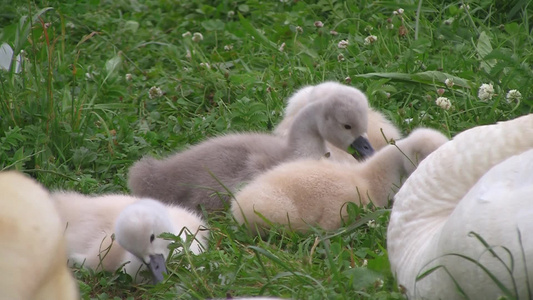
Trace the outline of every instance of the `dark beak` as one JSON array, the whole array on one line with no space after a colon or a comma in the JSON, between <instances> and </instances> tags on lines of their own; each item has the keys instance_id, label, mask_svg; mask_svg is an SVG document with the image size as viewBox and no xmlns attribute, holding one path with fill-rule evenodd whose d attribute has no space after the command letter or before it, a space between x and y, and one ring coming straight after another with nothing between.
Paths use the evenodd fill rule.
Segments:
<instances>
[{"instance_id":1,"label":"dark beak","mask_svg":"<svg viewBox=\"0 0 533 300\"><path fill-rule=\"evenodd\" d=\"M163 273L167 273L166 266L166 262L164 257L163 254L156 254L154 255L150 255L150 263L148 264L147 265L153 276L153 283L156 284L163 281L164 277L163 278Z\"/></svg>"},{"instance_id":2,"label":"dark beak","mask_svg":"<svg viewBox=\"0 0 533 300\"><path fill-rule=\"evenodd\" d=\"M368 139L362 136L359 136L353 143L352 141L351 147L352 147L354 151L351 155L359 161L363 161L374 154L374 152L375 152Z\"/></svg>"}]
</instances>

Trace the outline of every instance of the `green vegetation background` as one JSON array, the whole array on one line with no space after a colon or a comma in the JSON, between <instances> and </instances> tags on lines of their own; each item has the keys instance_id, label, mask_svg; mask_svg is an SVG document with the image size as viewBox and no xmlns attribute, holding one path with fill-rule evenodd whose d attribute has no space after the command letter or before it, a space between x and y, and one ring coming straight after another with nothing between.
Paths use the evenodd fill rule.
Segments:
<instances>
[{"instance_id":1,"label":"green vegetation background","mask_svg":"<svg viewBox=\"0 0 533 300\"><path fill-rule=\"evenodd\" d=\"M51 189L71 189L85 193L127 192L126 179L129 166L144 155L164 156L215 135L240 131L270 131L281 119L285 100L300 87L329 80L343 82L362 89L368 96L372 106L381 111L406 133L419 126L436 128L451 137L465 129L531 113L533 105L533 49L532 45L533 7L523 0L462 2L458 1L205 1L151 0L25 1L3 0L0 4L0 43L8 43L21 57L21 73L0 70L0 170L15 169L28 173ZM195 299L247 295L268 295L299 299L397 299L402 297L389 269L386 248L387 210L372 211L352 206L351 211L354 222L334 233L317 230L307 236L274 229L265 239L253 238L226 214L208 215L212 231L209 251L197 257L184 253L172 258L168 281L156 287L132 284L127 275L75 270L84 299ZM489 101L480 101L477 89L485 83L494 85L495 94ZM452 106L448 111L434 103L439 96L448 98ZM520 101L506 101L510 89L517 89L522 95ZM161 88L162 95L148 96L151 87ZM373 44L364 41L370 34L378 38ZM454 79L454 87L444 85L446 78ZM338 47L341 40L348 41L347 48Z\"/></svg>"}]
</instances>

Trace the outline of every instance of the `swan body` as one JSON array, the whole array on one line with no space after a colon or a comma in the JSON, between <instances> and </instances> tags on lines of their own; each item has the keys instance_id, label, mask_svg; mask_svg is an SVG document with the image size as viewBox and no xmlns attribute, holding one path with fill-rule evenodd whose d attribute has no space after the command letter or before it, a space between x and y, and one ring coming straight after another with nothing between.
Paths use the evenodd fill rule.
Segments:
<instances>
[{"instance_id":1,"label":"swan body","mask_svg":"<svg viewBox=\"0 0 533 300\"><path fill-rule=\"evenodd\" d=\"M194 235L196 239L190 244L190 250L196 254L207 248L207 231L200 230L206 226L201 217L192 212L177 206L169 206L152 199L141 199L126 195L109 195L92 197L73 192L56 192L52 195L63 221L67 241L70 264L76 264L97 270L115 271L124 265L124 271L129 274L138 282L145 280L138 271L150 269L155 283L160 282L166 270L165 262L169 254L168 246L171 242L158 237L161 233L168 232L180 237L185 241L187 232ZM188 231L181 231L186 227ZM113 241L112 235L118 243Z\"/></svg>"},{"instance_id":2,"label":"swan body","mask_svg":"<svg viewBox=\"0 0 533 300\"><path fill-rule=\"evenodd\" d=\"M308 105L299 111L286 137L258 133L244 134L234 134L209 139L187 150L170 156L162 160L147 157L134 164L129 173L129 186L133 194L144 197L153 197L169 203L177 203L196 210L201 203L208 211L223 209L229 202L228 192L233 191L257 175L282 162L301 158L320 159L328 152L325 140L341 149L345 149L356 140L360 141L367 128L367 114L368 106L366 96L356 89L340 85L338 92L332 95L326 94L323 98Z\"/></svg>"},{"instance_id":3,"label":"swan body","mask_svg":"<svg viewBox=\"0 0 533 300\"><path fill-rule=\"evenodd\" d=\"M2 299L27 299L46 300L50 299L67 300L79 299L77 284L66 264L66 250L61 221L47 190L33 180L18 172L10 171L0 173L0 228L0 291Z\"/></svg>"},{"instance_id":4,"label":"swan body","mask_svg":"<svg viewBox=\"0 0 533 300\"><path fill-rule=\"evenodd\" d=\"M323 98L325 95L338 93L340 84L333 82L327 82L314 86L306 86L297 91L295 94L288 99L283 119L274 130L275 135L284 136L288 135L289 129L294 121L297 114L301 110L307 105ZM368 106L367 117L368 115L367 136L371 145L376 151L388 145L390 140L399 140L402 136L399 129L394 126L391 121L387 120L384 115ZM331 153L331 158L339 161L348 162L354 162L353 157L342 150L332 145L328 145L328 148Z\"/></svg>"},{"instance_id":5,"label":"swan body","mask_svg":"<svg viewBox=\"0 0 533 300\"><path fill-rule=\"evenodd\" d=\"M383 148L362 164L343 164L326 159L318 160L301 160L282 164L258 177L236 194L231 210L238 223L247 225L251 229L269 227L263 217L276 224L290 224L291 230L307 232L309 225L317 225L330 231L341 227L341 215L346 216L346 203L368 204L370 202L377 206L385 206L394 194L394 187L401 184L402 177L407 176L415 169L417 163L448 140L443 134L431 129L417 129L406 138Z\"/></svg>"},{"instance_id":6,"label":"swan body","mask_svg":"<svg viewBox=\"0 0 533 300\"><path fill-rule=\"evenodd\" d=\"M396 196L388 229L388 250L392 271L411 299L463 299L453 279L469 299L489 299L504 295L508 298L527 299L532 297L533 284L533 239L530 233L533 229L533 114L509 121L473 128L462 133L428 157L407 180ZM492 274L505 288L500 288L487 274ZM441 266L418 280L418 276L437 266ZM501 261L489 251L488 246L499 257ZM487 269L486 273L480 265Z\"/></svg>"}]
</instances>

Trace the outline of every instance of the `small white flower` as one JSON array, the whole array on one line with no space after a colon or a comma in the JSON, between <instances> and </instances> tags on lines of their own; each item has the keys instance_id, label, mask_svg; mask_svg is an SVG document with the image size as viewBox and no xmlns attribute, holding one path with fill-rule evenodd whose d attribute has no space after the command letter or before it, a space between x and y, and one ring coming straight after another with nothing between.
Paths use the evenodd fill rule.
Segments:
<instances>
[{"instance_id":1,"label":"small white flower","mask_svg":"<svg viewBox=\"0 0 533 300\"><path fill-rule=\"evenodd\" d=\"M315 21L314 23L315 27L320 28L322 28L324 26L323 22L319 21Z\"/></svg>"},{"instance_id":2,"label":"small white flower","mask_svg":"<svg viewBox=\"0 0 533 300\"><path fill-rule=\"evenodd\" d=\"M369 32L373 30L373 27L369 25L367 25L364 30L367 32Z\"/></svg>"},{"instance_id":3,"label":"small white flower","mask_svg":"<svg viewBox=\"0 0 533 300\"><path fill-rule=\"evenodd\" d=\"M402 15L404 13L404 9L403 8L399 8L397 11L399 15Z\"/></svg>"},{"instance_id":4,"label":"small white flower","mask_svg":"<svg viewBox=\"0 0 533 300\"><path fill-rule=\"evenodd\" d=\"M413 120L413 118L406 118L408 119L404 119L404 121L406 124L410 124Z\"/></svg>"},{"instance_id":5,"label":"small white flower","mask_svg":"<svg viewBox=\"0 0 533 300\"><path fill-rule=\"evenodd\" d=\"M490 100L491 100L494 95L494 89L492 84L482 84L479 89L478 94L479 99L482 101L486 102Z\"/></svg>"},{"instance_id":6,"label":"small white flower","mask_svg":"<svg viewBox=\"0 0 533 300\"><path fill-rule=\"evenodd\" d=\"M184 38L190 36L191 36L191 32L189 31L188 31L182 34L183 39Z\"/></svg>"},{"instance_id":7,"label":"small white flower","mask_svg":"<svg viewBox=\"0 0 533 300\"><path fill-rule=\"evenodd\" d=\"M203 35L201 33L197 32L195 32L192 37L192 40L195 42L199 42L203 40Z\"/></svg>"},{"instance_id":8,"label":"small white flower","mask_svg":"<svg viewBox=\"0 0 533 300\"><path fill-rule=\"evenodd\" d=\"M66 28L67 27L71 29L74 29L76 27L74 23L70 22L67 22L66 24Z\"/></svg>"},{"instance_id":9,"label":"small white flower","mask_svg":"<svg viewBox=\"0 0 533 300\"><path fill-rule=\"evenodd\" d=\"M285 52L284 51L286 44L285 42L281 44L278 50L281 52Z\"/></svg>"},{"instance_id":10,"label":"small white flower","mask_svg":"<svg viewBox=\"0 0 533 300\"><path fill-rule=\"evenodd\" d=\"M338 44L338 48L342 49L346 49L348 47L349 43L349 41L347 40L341 40Z\"/></svg>"},{"instance_id":11,"label":"small white flower","mask_svg":"<svg viewBox=\"0 0 533 300\"><path fill-rule=\"evenodd\" d=\"M149 94L149 98L152 99L161 97L163 94L162 90L158 87L154 86L150 88L148 94Z\"/></svg>"},{"instance_id":12,"label":"small white flower","mask_svg":"<svg viewBox=\"0 0 533 300\"><path fill-rule=\"evenodd\" d=\"M351 76L350 78L349 76L344 79L344 80L346 83L350 83L351 81Z\"/></svg>"},{"instance_id":13,"label":"small white flower","mask_svg":"<svg viewBox=\"0 0 533 300\"><path fill-rule=\"evenodd\" d=\"M132 78L132 74L128 73L125 75L126 82L127 81L132 81L133 77Z\"/></svg>"},{"instance_id":14,"label":"small white flower","mask_svg":"<svg viewBox=\"0 0 533 300\"><path fill-rule=\"evenodd\" d=\"M367 37L364 40L364 45L368 45L372 44L377 41L377 36L373 35L371 35Z\"/></svg>"},{"instance_id":15,"label":"small white flower","mask_svg":"<svg viewBox=\"0 0 533 300\"><path fill-rule=\"evenodd\" d=\"M449 110L451 106L451 103L449 99L445 97L438 97L435 103L440 107L445 110Z\"/></svg>"},{"instance_id":16,"label":"small white flower","mask_svg":"<svg viewBox=\"0 0 533 300\"><path fill-rule=\"evenodd\" d=\"M338 32L334 30L330 30L330 34L334 36L337 36L338 34Z\"/></svg>"},{"instance_id":17,"label":"small white flower","mask_svg":"<svg viewBox=\"0 0 533 300\"><path fill-rule=\"evenodd\" d=\"M444 40L445 39L444 35L441 34L437 36L437 39L440 40Z\"/></svg>"},{"instance_id":18,"label":"small white flower","mask_svg":"<svg viewBox=\"0 0 533 300\"><path fill-rule=\"evenodd\" d=\"M375 220L371 220L367 222L367 226L370 228L376 228L377 226L375 222Z\"/></svg>"},{"instance_id":19,"label":"small white flower","mask_svg":"<svg viewBox=\"0 0 533 300\"><path fill-rule=\"evenodd\" d=\"M382 279L378 278L374 284L375 288L379 289L383 287L384 281Z\"/></svg>"},{"instance_id":20,"label":"small white flower","mask_svg":"<svg viewBox=\"0 0 533 300\"><path fill-rule=\"evenodd\" d=\"M185 57L190 60L192 57L191 51L187 49L186 52L186 53Z\"/></svg>"},{"instance_id":21,"label":"small white flower","mask_svg":"<svg viewBox=\"0 0 533 300\"><path fill-rule=\"evenodd\" d=\"M449 88L452 88L454 85L453 79L449 78L448 77L445 81L445 85Z\"/></svg>"},{"instance_id":22,"label":"small white flower","mask_svg":"<svg viewBox=\"0 0 533 300\"><path fill-rule=\"evenodd\" d=\"M398 11L396 9L394 12L393 10L393 15L398 15Z\"/></svg>"},{"instance_id":23,"label":"small white flower","mask_svg":"<svg viewBox=\"0 0 533 300\"><path fill-rule=\"evenodd\" d=\"M467 4L465 5L461 4L459 8L461 10L466 10L464 9L469 10L470 8L471 7Z\"/></svg>"},{"instance_id":24,"label":"small white flower","mask_svg":"<svg viewBox=\"0 0 533 300\"><path fill-rule=\"evenodd\" d=\"M368 265L368 261L365 259L364 259L362 264L361 267L366 267Z\"/></svg>"},{"instance_id":25,"label":"small white flower","mask_svg":"<svg viewBox=\"0 0 533 300\"><path fill-rule=\"evenodd\" d=\"M231 45L225 45L224 48L225 51L229 51L233 49L233 45L229 44Z\"/></svg>"},{"instance_id":26,"label":"small white flower","mask_svg":"<svg viewBox=\"0 0 533 300\"><path fill-rule=\"evenodd\" d=\"M199 67L205 67L203 68L210 69L211 68L209 64L207 63L201 62L203 63L198 64L201 66Z\"/></svg>"},{"instance_id":27,"label":"small white flower","mask_svg":"<svg viewBox=\"0 0 533 300\"><path fill-rule=\"evenodd\" d=\"M235 12L230 10L230 11L227 12L227 16L228 18L232 18L235 14Z\"/></svg>"},{"instance_id":28,"label":"small white flower","mask_svg":"<svg viewBox=\"0 0 533 300\"><path fill-rule=\"evenodd\" d=\"M302 32L303 34L303 28L300 26L296 26L296 28L295 28L297 32L301 34Z\"/></svg>"},{"instance_id":29,"label":"small white flower","mask_svg":"<svg viewBox=\"0 0 533 300\"><path fill-rule=\"evenodd\" d=\"M341 53L340 53L337 58L339 62L346 60L345 59L344 55Z\"/></svg>"},{"instance_id":30,"label":"small white flower","mask_svg":"<svg viewBox=\"0 0 533 300\"><path fill-rule=\"evenodd\" d=\"M520 102L520 101L522 97L521 93L517 90L515 89L513 89L509 91L506 96L506 99L508 103L516 102Z\"/></svg>"},{"instance_id":31,"label":"small white flower","mask_svg":"<svg viewBox=\"0 0 533 300\"><path fill-rule=\"evenodd\" d=\"M386 25L386 28L390 30L394 29L394 24L390 23Z\"/></svg>"},{"instance_id":32,"label":"small white flower","mask_svg":"<svg viewBox=\"0 0 533 300\"><path fill-rule=\"evenodd\" d=\"M450 25L453 23L454 19L453 16L452 18L450 18L446 20L443 22L445 26L446 25Z\"/></svg>"}]
</instances>

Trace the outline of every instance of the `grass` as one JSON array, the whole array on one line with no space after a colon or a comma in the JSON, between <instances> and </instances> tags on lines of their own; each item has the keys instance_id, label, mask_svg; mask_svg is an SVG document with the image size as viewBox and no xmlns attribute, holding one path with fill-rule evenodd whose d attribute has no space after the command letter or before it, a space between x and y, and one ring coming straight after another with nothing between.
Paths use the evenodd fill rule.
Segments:
<instances>
[{"instance_id":1,"label":"grass","mask_svg":"<svg viewBox=\"0 0 533 300\"><path fill-rule=\"evenodd\" d=\"M436 128L450 136L474 126L510 119L533 111L533 34L533 7L523 0L467 3L470 9L461 9L461 1L380 1L203 1L137 0L28 1L4 0L4 10L0 15L0 43L7 43L18 53L22 50L21 72L0 71L0 169L18 169L30 174L51 189L71 189L86 193L127 192L126 180L128 167L145 154L160 156L183 149L210 136L239 131L269 131L280 121L285 100L301 86L329 80L344 82L364 90L374 107L386 114L405 134L420 126ZM356 222L332 234L319 230L307 235L291 233L282 229L272 230L265 239L253 238L226 214L208 215L211 230L210 251L198 256L182 255L174 257L169 267L171 275L166 282L158 286L136 285L124 274L97 273L83 269L75 270L84 299L189 299L249 295L267 295L305 299L344 298L398 299L402 297L390 272L386 249L386 229L389 211L383 211L371 225ZM492 83L496 94L486 103L478 98L478 89L482 83ZM434 103L440 94L450 100L452 107L446 111ZM511 89L520 90L521 101L507 103L506 94ZM366 210L353 208L353 220L373 214ZM149 98L149 89L159 87L162 93ZM365 46L365 38L370 35L378 37L374 43ZM455 85L448 88L443 81L452 77ZM203 40L192 40L195 32L202 33ZM349 42L346 48L337 47L343 39ZM404 9L403 14L393 14L399 7ZM321 21L324 27L317 27L314 21Z\"/></svg>"}]
</instances>

